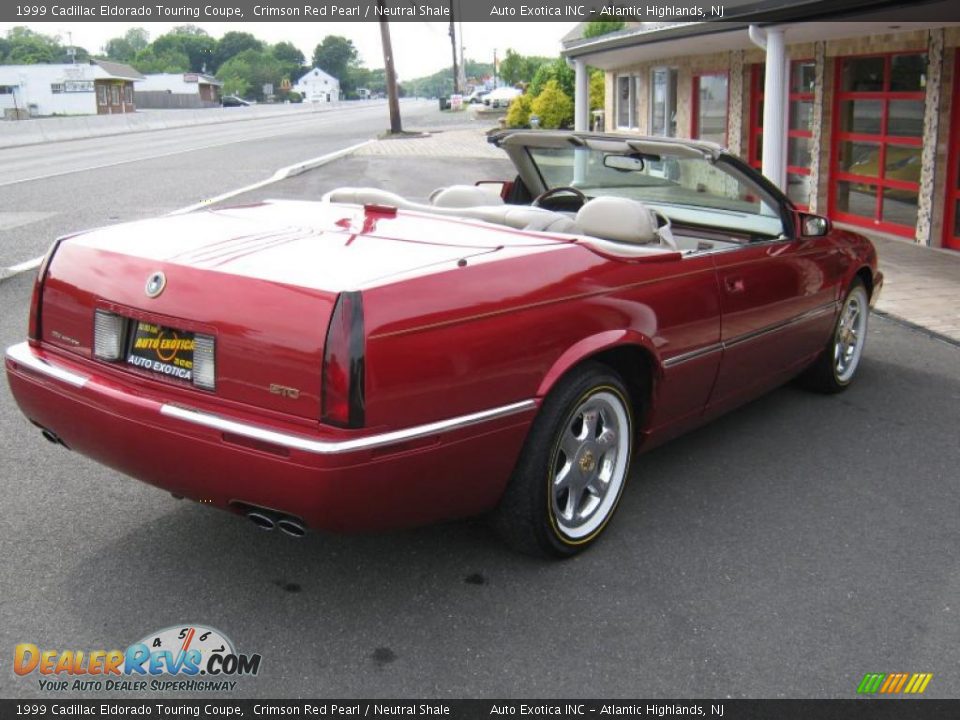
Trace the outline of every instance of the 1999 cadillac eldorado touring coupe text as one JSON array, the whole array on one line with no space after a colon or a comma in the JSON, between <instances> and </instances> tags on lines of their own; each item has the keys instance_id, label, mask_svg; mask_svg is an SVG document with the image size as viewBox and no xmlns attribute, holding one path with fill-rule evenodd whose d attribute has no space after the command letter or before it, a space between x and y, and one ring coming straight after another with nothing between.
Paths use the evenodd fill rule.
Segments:
<instances>
[{"instance_id":1,"label":"1999 cadillac eldorado touring coupe text","mask_svg":"<svg viewBox=\"0 0 960 720\"><path fill-rule=\"evenodd\" d=\"M617 507L633 456L799 375L814 390L839 392L853 380L863 351L869 308L883 284L872 245L861 236L833 229L827 220L797 211L778 189L742 162L707 143L558 132L516 131L490 136L516 164L516 179L492 185L444 187L422 205L385 190L341 187L318 201L276 201L118 225L60 239L47 254L35 284L27 341L6 350L9 384L24 414L53 440L129 475L189 498L200 499L296 535L310 528L338 531L382 530L489 512L500 533L522 550L564 556L586 547L601 534Z\"/></svg>"}]
</instances>

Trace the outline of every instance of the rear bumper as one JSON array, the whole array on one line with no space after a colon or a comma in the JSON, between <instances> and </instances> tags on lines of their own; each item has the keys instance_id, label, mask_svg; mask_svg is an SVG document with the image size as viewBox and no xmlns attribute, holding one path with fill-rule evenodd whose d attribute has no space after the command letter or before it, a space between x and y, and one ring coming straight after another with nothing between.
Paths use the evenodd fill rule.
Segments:
<instances>
[{"instance_id":1,"label":"rear bumper","mask_svg":"<svg viewBox=\"0 0 960 720\"><path fill-rule=\"evenodd\" d=\"M138 479L192 499L236 511L246 505L256 505L300 517L311 528L345 532L393 529L480 513L494 506L503 492L538 404L533 399L425 425L378 433L314 429L257 415L242 416L216 407L188 407L145 392L143 388L98 375L83 364L21 343L6 350L6 368L11 390L23 413L34 423L55 433L69 448Z\"/></svg>"}]
</instances>

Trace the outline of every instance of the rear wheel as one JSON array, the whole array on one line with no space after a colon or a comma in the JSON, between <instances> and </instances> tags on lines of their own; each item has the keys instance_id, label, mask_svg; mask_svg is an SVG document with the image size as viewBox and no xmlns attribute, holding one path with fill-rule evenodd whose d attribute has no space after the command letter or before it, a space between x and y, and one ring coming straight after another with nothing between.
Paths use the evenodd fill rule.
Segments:
<instances>
[{"instance_id":1,"label":"rear wheel","mask_svg":"<svg viewBox=\"0 0 960 720\"><path fill-rule=\"evenodd\" d=\"M589 364L578 369L560 381L547 397L534 423L509 486L494 516L494 525L504 539L519 550L532 554L566 557L583 550L596 540L606 527L620 500L629 467L633 432L633 420L627 391L620 377L602 364Z\"/></svg>"},{"instance_id":2,"label":"rear wheel","mask_svg":"<svg viewBox=\"0 0 960 720\"><path fill-rule=\"evenodd\" d=\"M861 360L867 333L869 310L869 298L863 281L857 277L851 285L846 295L833 331L824 351L817 360L804 374L801 379L808 388L819 392L836 393L845 390L853 380Z\"/></svg>"}]
</instances>

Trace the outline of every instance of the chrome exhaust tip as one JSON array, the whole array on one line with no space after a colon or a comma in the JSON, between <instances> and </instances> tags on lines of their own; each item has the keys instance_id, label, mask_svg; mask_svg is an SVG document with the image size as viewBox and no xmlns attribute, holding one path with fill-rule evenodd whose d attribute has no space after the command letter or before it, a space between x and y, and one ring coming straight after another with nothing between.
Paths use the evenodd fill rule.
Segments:
<instances>
[{"instance_id":1,"label":"chrome exhaust tip","mask_svg":"<svg viewBox=\"0 0 960 720\"><path fill-rule=\"evenodd\" d=\"M63 447L67 447L63 441L57 434L50 430L45 428L41 428L41 433L44 438L49 442L53 444L62 446Z\"/></svg>"},{"instance_id":2,"label":"chrome exhaust tip","mask_svg":"<svg viewBox=\"0 0 960 720\"><path fill-rule=\"evenodd\" d=\"M272 531L277 525L273 518L260 512L252 511L247 514L247 518L264 531Z\"/></svg>"},{"instance_id":3,"label":"chrome exhaust tip","mask_svg":"<svg viewBox=\"0 0 960 720\"><path fill-rule=\"evenodd\" d=\"M303 537L306 533L306 529L304 525L295 519L286 517L279 519L276 523L276 527L289 536L299 538Z\"/></svg>"}]
</instances>

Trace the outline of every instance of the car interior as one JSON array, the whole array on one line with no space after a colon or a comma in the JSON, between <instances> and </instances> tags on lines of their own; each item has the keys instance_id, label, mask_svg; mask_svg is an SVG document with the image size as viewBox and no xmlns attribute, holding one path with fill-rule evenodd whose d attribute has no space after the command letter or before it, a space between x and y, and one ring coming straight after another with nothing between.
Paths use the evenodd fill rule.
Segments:
<instances>
[{"instance_id":1,"label":"car interior","mask_svg":"<svg viewBox=\"0 0 960 720\"><path fill-rule=\"evenodd\" d=\"M437 189L430 194L428 203L413 202L393 192L376 188L343 187L332 190L323 196L322 202L353 205L377 205L415 212L477 220L529 232L537 232L576 238L578 242L594 247L605 254L626 257L678 251L685 255L740 247L749 240L727 232L713 232L703 229L676 231L668 218L640 201L614 196L601 196L589 199L575 212L554 210L542 207L509 204L489 190L470 185L454 185Z\"/></svg>"}]
</instances>

